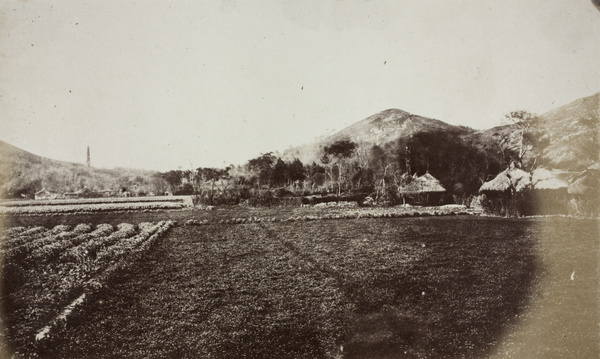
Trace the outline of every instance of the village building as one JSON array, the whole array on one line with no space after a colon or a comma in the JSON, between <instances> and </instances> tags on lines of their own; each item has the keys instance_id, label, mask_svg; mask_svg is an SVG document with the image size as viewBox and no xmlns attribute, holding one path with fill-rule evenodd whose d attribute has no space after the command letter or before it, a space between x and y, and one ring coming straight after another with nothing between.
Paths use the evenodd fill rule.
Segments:
<instances>
[{"instance_id":1,"label":"village building","mask_svg":"<svg viewBox=\"0 0 600 359\"><path fill-rule=\"evenodd\" d=\"M428 172L423 175L418 177L413 176L409 183L398 188L398 194L403 198L403 204L409 203L413 204L430 205L438 205L443 202L446 189L440 184L442 183Z\"/></svg>"},{"instance_id":2,"label":"village building","mask_svg":"<svg viewBox=\"0 0 600 359\"><path fill-rule=\"evenodd\" d=\"M484 183L479 189L479 193L483 195L481 202L484 211L491 214L509 216L516 216L525 214L529 214L532 210L529 203L527 194L532 187L532 179L531 174L513 166L512 166L497 175L494 179Z\"/></svg>"},{"instance_id":3,"label":"village building","mask_svg":"<svg viewBox=\"0 0 600 359\"><path fill-rule=\"evenodd\" d=\"M114 192L111 190L108 189L106 190L99 191L99 194L103 197L110 197L114 195Z\"/></svg>"},{"instance_id":4,"label":"village building","mask_svg":"<svg viewBox=\"0 0 600 359\"><path fill-rule=\"evenodd\" d=\"M93 193L95 193L86 187L83 188L74 192L67 192L63 194L63 197L67 199L83 198L94 197Z\"/></svg>"},{"instance_id":5,"label":"village building","mask_svg":"<svg viewBox=\"0 0 600 359\"><path fill-rule=\"evenodd\" d=\"M44 200L55 199L59 196L57 195L59 194L53 193L44 188L37 192L35 192L34 196L35 200Z\"/></svg>"},{"instance_id":6,"label":"village building","mask_svg":"<svg viewBox=\"0 0 600 359\"><path fill-rule=\"evenodd\" d=\"M532 185L533 187L531 199L535 214L567 214L568 210L568 194L567 189L569 184L567 179L571 172L561 171L552 171L542 168L537 168L532 175Z\"/></svg>"}]
</instances>

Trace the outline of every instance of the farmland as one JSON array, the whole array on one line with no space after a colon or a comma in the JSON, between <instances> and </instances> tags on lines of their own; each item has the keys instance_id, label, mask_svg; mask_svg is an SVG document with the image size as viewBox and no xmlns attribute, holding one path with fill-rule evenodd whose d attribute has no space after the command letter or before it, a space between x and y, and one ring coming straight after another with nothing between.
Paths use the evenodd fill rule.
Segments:
<instances>
[{"instance_id":1,"label":"farmland","mask_svg":"<svg viewBox=\"0 0 600 359\"><path fill-rule=\"evenodd\" d=\"M102 212L114 212L121 213L135 211L151 211L173 209L181 209L187 206L192 206L192 200L190 196L165 196L161 197L135 197L72 199L40 200L8 201L0 203L0 215L37 216L44 215L71 214L86 214Z\"/></svg>"},{"instance_id":2,"label":"farmland","mask_svg":"<svg viewBox=\"0 0 600 359\"><path fill-rule=\"evenodd\" d=\"M19 301L4 304L7 341L19 352L50 357L137 357L296 358L343 358L534 357L598 357L597 321L598 291L598 221L563 218L508 219L467 216L432 216L425 210L407 211L297 208L281 209L232 208L209 211L173 211L10 217L3 248L6 263L19 263L24 272L42 267L49 277L45 284L39 279L8 291ZM161 229L171 220L178 222L143 250L134 245L103 257L99 253L112 247L110 238L132 238L151 228ZM64 308L84 294L89 293L84 304L56 326L51 324ZM65 263L85 274L66 277ZM55 250L42 250L46 245L76 239L72 245L54 245ZM52 327L44 340L35 340L48 323ZM109 275L100 275L112 263L122 263ZM80 253L97 253L86 258L89 266L81 266ZM4 285L14 266L5 264ZM81 285L97 277L102 285ZM142 235L141 244L152 236ZM68 289L57 283L71 283ZM116 260L102 262L102 257Z\"/></svg>"}]
</instances>

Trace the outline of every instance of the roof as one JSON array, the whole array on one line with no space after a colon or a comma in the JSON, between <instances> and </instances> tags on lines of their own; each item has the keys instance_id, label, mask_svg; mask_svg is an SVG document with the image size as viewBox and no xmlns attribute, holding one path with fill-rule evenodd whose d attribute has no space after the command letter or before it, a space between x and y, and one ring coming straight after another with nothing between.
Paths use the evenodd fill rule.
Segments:
<instances>
[{"instance_id":1,"label":"roof","mask_svg":"<svg viewBox=\"0 0 600 359\"><path fill-rule=\"evenodd\" d=\"M543 168L538 168L533 172L532 179L533 188L541 190L544 189L549 189L553 190L562 189L566 189L569 183L559 178L560 173L556 173Z\"/></svg>"},{"instance_id":2,"label":"roof","mask_svg":"<svg viewBox=\"0 0 600 359\"><path fill-rule=\"evenodd\" d=\"M517 193L531 187L532 183L530 174L529 173L517 168L513 168L511 169L507 169L497 175L495 178L490 181L486 182L480 187L479 192L504 192L508 191L513 187Z\"/></svg>"},{"instance_id":3,"label":"roof","mask_svg":"<svg viewBox=\"0 0 600 359\"><path fill-rule=\"evenodd\" d=\"M446 190L437 179L427 172L426 174L416 178L411 182L406 185L400 187L399 190L400 193L409 194L430 193L439 192L445 192Z\"/></svg>"}]
</instances>

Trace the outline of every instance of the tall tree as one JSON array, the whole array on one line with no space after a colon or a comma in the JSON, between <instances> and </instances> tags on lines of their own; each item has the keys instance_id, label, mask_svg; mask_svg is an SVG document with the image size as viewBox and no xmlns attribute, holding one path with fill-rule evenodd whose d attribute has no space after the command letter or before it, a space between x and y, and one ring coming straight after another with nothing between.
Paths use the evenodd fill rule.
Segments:
<instances>
[{"instance_id":1,"label":"tall tree","mask_svg":"<svg viewBox=\"0 0 600 359\"><path fill-rule=\"evenodd\" d=\"M172 193L176 192L178 188L182 183L183 174L181 170L172 170L167 172L166 172L161 175L162 177L169 185Z\"/></svg>"},{"instance_id":2,"label":"tall tree","mask_svg":"<svg viewBox=\"0 0 600 359\"><path fill-rule=\"evenodd\" d=\"M256 173L258 180L258 188L261 188L261 185L267 184L269 188L271 185L271 179L274 165L276 162L277 157L272 154L272 152L268 152L248 161L248 168L252 171Z\"/></svg>"},{"instance_id":3,"label":"tall tree","mask_svg":"<svg viewBox=\"0 0 600 359\"><path fill-rule=\"evenodd\" d=\"M286 184L288 168L288 166L281 158L277 158L272 170L271 183L277 186L281 186Z\"/></svg>"},{"instance_id":4,"label":"tall tree","mask_svg":"<svg viewBox=\"0 0 600 359\"><path fill-rule=\"evenodd\" d=\"M378 201L380 196L386 193L387 189L386 187L387 183L386 182L390 176L393 162L388 154L384 150L384 149L377 145L373 145L370 151L371 162L370 162L372 170L374 174L375 180L376 197L376 201Z\"/></svg>"},{"instance_id":5,"label":"tall tree","mask_svg":"<svg viewBox=\"0 0 600 359\"><path fill-rule=\"evenodd\" d=\"M338 176L337 181L338 193L340 197L343 184L344 184L346 164L349 158L351 158L357 146L355 142L348 140L338 140L331 145L324 148L324 156L330 161L337 167L337 172Z\"/></svg>"},{"instance_id":6,"label":"tall tree","mask_svg":"<svg viewBox=\"0 0 600 359\"><path fill-rule=\"evenodd\" d=\"M519 141L518 148L514 162L519 167L528 167L531 171L537 164L538 160L542 153L544 148L549 144L549 139L545 132L540 125L541 120L538 116L526 111L520 110L511 112L504 117L505 122L517 128ZM530 163L525 163L526 155Z\"/></svg>"},{"instance_id":7,"label":"tall tree","mask_svg":"<svg viewBox=\"0 0 600 359\"><path fill-rule=\"evenodd\" d=\"M295 183L301 181L303 181L306 177L306 171L304 166L302 162L298 158L294 158L292 162L288 164L287 169L286 176L287 180L291 183Z\"/></svg>"}]
</instances>

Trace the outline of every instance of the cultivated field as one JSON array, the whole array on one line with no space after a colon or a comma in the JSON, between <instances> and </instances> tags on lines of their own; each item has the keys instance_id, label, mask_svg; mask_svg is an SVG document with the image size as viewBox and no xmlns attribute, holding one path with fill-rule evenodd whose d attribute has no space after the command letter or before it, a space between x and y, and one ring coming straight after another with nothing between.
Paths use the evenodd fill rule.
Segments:
<instances>
[{"instance_id":1,"label":"cultivated field","mask_svg":"<svg viewBox=\"0 0 600 359\"><path fill-rule=\"evenodd\" d=\"M192 200L191 196L161 196L157 197L140 197L106 198L68 199L7 201L0 203L0 215L37 216L63 214L86 214L102 212L116 212L121 213L135 211L151 211L171 209L179 209L192 206Z\"/></svg>"},{"instance_id":2,"label":"cultivated field","mask_svg":"<svg viewBox=\"0 0 600 359\"><path fill-rule=\"evenodd\" d=\"M234 208L209 211L174 211L6 217L11 228L4 233L3 318L7 328L5 339L13 349L28 356L79 358L101 357L160 358L371 358L507 357L520 358L599 357L598 221L563 218L514 219L467 216L439 216L451 212L416 210L372 210L295 208L291 209L266 209ZM6 281L20 275L23 283ZM73 311L62 317L74 302ZM76 302L85 293L82 304Z\"/></svg>"}]
</instances>

